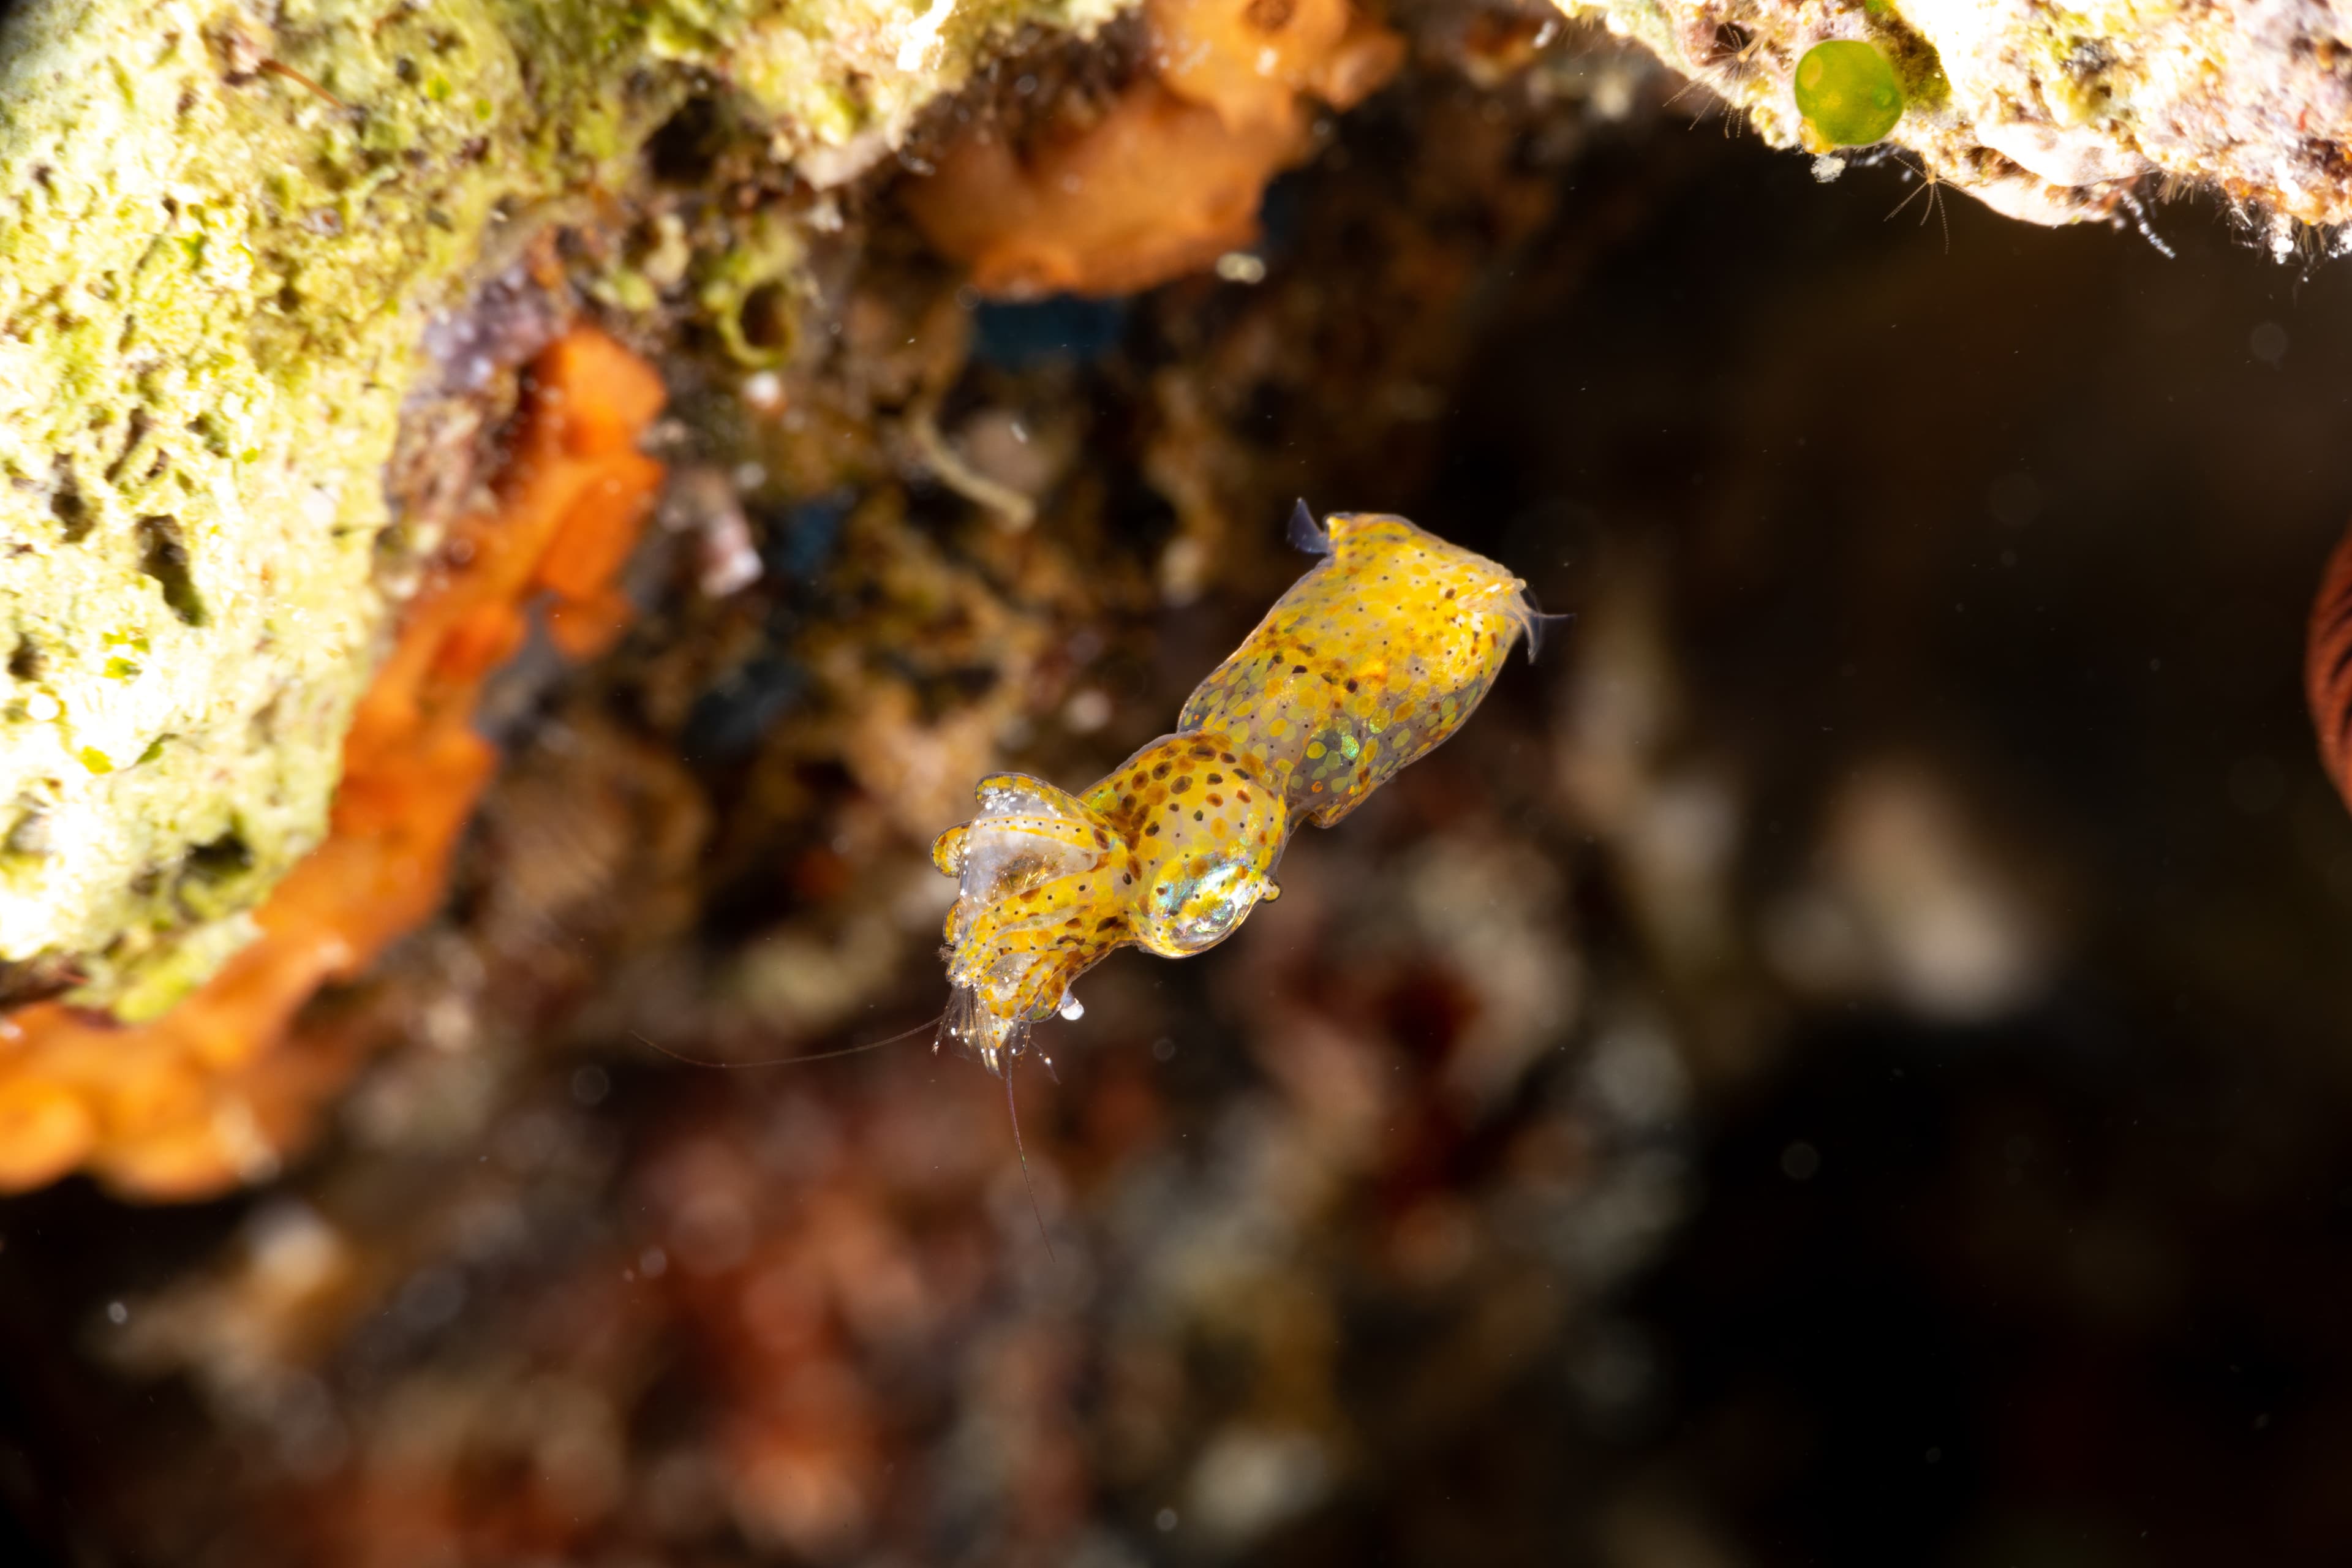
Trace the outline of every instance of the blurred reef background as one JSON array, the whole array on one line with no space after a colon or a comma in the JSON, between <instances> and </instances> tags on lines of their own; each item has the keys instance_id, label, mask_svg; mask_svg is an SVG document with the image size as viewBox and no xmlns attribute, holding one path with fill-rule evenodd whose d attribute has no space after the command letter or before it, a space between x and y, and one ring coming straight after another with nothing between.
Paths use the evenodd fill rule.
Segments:
<instances>
[{"instance_id":1,"label":"blurred reef background","mask_svg":"<svg viewBox=\"0 0 2352 1568\"><path fill-rule=\"evenodd\" d=\"M562 194L436 305L380 459L387 518L364 573L386 626L431 582L548 407L547 345L590 323L661 371L644 447L667 470L641 541L572 586L484 686L473 725L499 752L433 917L266 1037L47 1056L37 1026L0 1021L0 1110L79 1173L0 1202L0 1527L12 1560L68 1565L1591 1563L1604 1568L2336 1563L2352 1535L2352 822L2315 761L2299 685L2305 610L2351 501L2352 277L2242 194L2144 189L2146 233L2102 181L2043 228L1952 195L1887 151L1848 153L1832 181L1630 45L1538 7L1401 5L1385 17L1300 0L1286 54L1234 78L1168 41L1243 26L1214 6L979 34L943 95L782 150L694 53L613 174ZM1111 959L1015 1082L1034 1211L996 1081L929 1045L949 883L926 851L998 766L1080 786L1153 736L1302 567L1280 525L1296 496L1321 510L1391 510L1507 564L1575 621L1442 748L1284 865L1284 898L1203 957ZM801 1068L698 1068L856 1046L913 1028L906 1042ZM1105 148L1155 153L1123 186Z\"/></svg>"}]
</instances>

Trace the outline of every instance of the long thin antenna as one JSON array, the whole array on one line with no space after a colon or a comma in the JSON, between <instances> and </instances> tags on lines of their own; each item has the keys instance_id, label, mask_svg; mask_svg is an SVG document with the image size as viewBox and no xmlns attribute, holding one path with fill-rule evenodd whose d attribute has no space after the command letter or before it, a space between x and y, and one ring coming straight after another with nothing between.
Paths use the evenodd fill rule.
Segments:
<instances>
[{"instance_id":1,"label":"long thin antenna","mask_svg":"<svg viewBox=\"0 0 2352 1568\"><path fill-rule=\"evenodd\" d=\"M686 1064L718 1070L736 1070L819 1061L865 1053L901 1041L938 1025L943 1017L942 1014L891 1037L860 1045L824 1051L751 1061L716 1061L689 1057L663 1046L638 1032L631 1031L633 1037L654 1050Z\"/></svg>"},{"instance_id":2,"label":"long thin antenna","mask_svg":"<svg viewBox=\"0 0 2352 1568\"><path fill-rule=\"evenodd\" d=\"M1049 1260L1058 1262L1043 1215L1026 1158L1019 1124L1012 1073L1008 1070L1002 1074L1005 1085L1008 1110L1018 1160L1040 1234L1048 1252Z\"/></svg>"},{"instance_id":3,"label":"long thin antenna","mask_svg":"<svg viewBox=\"0 0 2352 1568\"><path fill-rule=\"evenodd\" d=\"M1923 183L1920 188L1910 193L1887 214L1885 221L1892 219L1924 193L1927 199L1919 223L1922 228L1931 213L1942 219L1944 247L1946 253L1949 253L1948 204L1939 201L1942 181L1923 155L1916 170ZM1897 155L1895 161L1907 171L1912 167Z\"/></svg>"}]
</instances>

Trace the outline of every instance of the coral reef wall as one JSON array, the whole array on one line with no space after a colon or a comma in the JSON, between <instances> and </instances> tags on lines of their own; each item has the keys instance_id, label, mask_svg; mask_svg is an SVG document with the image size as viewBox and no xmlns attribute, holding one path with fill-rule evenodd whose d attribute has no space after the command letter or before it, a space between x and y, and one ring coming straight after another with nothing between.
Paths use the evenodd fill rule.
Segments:
<instances>
[{"instance_id":1,"label":"coral reef wall","mask_svg":"<svg viewBox=\"0 0 2352 1568\"><path fill-rule=\"evenodd\" d=\"M394 606L447 519L429 506L393 509L386 489L404 404L467 400L497 361L481 344L427 328L518 252L551 203L613 199L645 180L639 148L706 83L759 127L779 163L829 184L887 155L920 109L1020 26L1089 26L1110 5L687 6L499 0L433 7L36 2L15 6L0 26L0 994L75 993L134 1017L159 1012L252 935L247 911L322 832L342 736Z\"/></svg>"}]
</instances>

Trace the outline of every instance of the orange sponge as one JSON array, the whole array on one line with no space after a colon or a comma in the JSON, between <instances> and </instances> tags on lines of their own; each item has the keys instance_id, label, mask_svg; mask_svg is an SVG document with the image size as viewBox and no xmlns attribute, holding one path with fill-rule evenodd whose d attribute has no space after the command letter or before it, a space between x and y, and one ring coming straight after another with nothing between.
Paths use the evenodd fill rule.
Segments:
<instances>
[{"instance_id":1,"label":"orange sponge","mask_svg":"<svg viewBox=\"0 0 2352 1568\"><path fill-rule=\"evenodd\" d=\"M326 841L293 868L256 913L261 935L165 1017L129 1027L50 1003L0 1022L0 1190L26 1189L85 1166L126 1195L173 1200L205 1196L269 1172L319 1103L340 1088L352 1065L278 1049L298 1010L321 984L358 974L391 942L428 918L441 898L453 847L498 759L469 725L484 679L526 640L530 605L542 591L551 595L551 635L568 654L588 655L610 641L627 607L611 584L641 528L663 468L635 447L665 398L656 372L602 332L579 328L551 345L534 362L530 398L493 509L467 518L453 530L436 574L407 606L394 649L356 708Z\"/></svg>"},{"instance_id":2,"label":"orange sponge","mask_svg":"<svg viewBox=\"0 0 2352 1568\"><path fill-rule=\"evenodd\" d=\"M1078 130L1049 131L1019 146L985 125L956 142L939 159L936 174L905 188L906 207L937 249L967 266L982 290L1006 295L1126 292L1160 283L1255 240L1258 199L1273 174L1305 156L1310 125L1307 96L1347 109L1384 82L1402 61L1403 43L1394 33L1354 12L1349 0L1150 0L1153 77L1136 81Z\"/></svg>"}]
</instances>

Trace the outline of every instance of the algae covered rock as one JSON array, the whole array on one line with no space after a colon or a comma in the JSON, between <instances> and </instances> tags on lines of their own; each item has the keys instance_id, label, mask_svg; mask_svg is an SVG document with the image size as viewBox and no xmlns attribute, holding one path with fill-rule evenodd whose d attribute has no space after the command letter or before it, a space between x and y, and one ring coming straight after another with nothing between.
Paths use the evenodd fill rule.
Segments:
<instances>
[{"instance_id":1,"label":"algae covered rock","mask_svg":"<svg viewBox=\"0 0 2352 1568\"><path fill-rule=\"evenodd\" d=\"M343 733L431 530L405 528L385 489L405 411L436 392L427 331L570 196L627 197L646 141L691 97L716 94L819 184L888 153L919 110L1022 24L1088 26L1116 8L1107 0L906 6L877 0L743 0L620 6L592 0L457 0L427 6L318 1L278 5L26 0L0 21L0 999L79 983L76 996L134 1017L158 1012L215 967L248 933L247 911L321 835Z\"/></svg>"}]
</instances>

